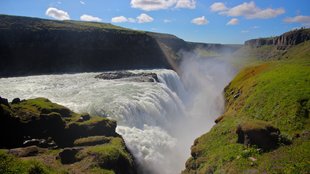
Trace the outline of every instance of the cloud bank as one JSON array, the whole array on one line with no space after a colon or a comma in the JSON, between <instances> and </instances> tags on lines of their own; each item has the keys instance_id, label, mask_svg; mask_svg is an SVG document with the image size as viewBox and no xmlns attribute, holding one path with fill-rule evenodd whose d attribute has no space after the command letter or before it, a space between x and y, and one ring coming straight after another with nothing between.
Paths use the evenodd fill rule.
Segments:
<instances>
[{"instance_id":1,"label":"cloud bank","mask_svg":"<svg viewBox=\"0 0 310 174\"><path fill-rule=\"evenodd\" d=\"M70 17L68 13L62 10L60 10L56 8L51 7L47 9L45 14L48 16L58 20L70 20Z\"/></svg>"},{"instance_id":2,"label":"cloud bank","mask_svg":"<svg viewBox=\"0 0 310 174\"><path fill-rule=\"evenodd\" d=\"M310 25L310 16L304 16L300 15L298 16L285 18L284 21L284 22L289 23L300 23L306 25Z\"/></svg>"},{"instance_id":3,"label":"cloud bank","mask_svg":"<svg viewBox=\"0 0 310 174\"><path fill-rule=\"evenodd\" d=\"M154 20L155 19L150 16L144 13L141 14L135 18L128 18L124 16L120 16L114 17L111 19L111 22L116 23L122 23L126 22L135 23L148 23L154 21Z\"/></svg>"},{"instance_id":4,"label":"cloud bank","mask_svg":"<svg viewBox=\"0 0 310 174\"><path fill-rule=\"evenodd\" d=\"M196 0L131 0L131 2L130 3L132 8L137 8L146 11L150 11L167 9L172 8L183 8L194 9L196 6Z\"/></svg>"},{"instance_id":5,"label":"cloud bank","mask_svg":"<svg viewBox=\"0 0 310 174\"><path fill-rule=\"evenodd\" d=\"M85 14L83 14L80 18L80 20L85 21L97 22L101 22L103 20L101 18L89 15Z\"/></svg>"},{"instance_id":6,"label":"cloud bank","mask_svg":"<svg viewBox=\"0 0 310 174\"><path fill-rule=\"evenodd\" d=\"M248 19L267 19L277 17L277 16L285 13L285 10L282 8L273 9L271 8L262 9L256 6L255 2L252 1L248 3L246 2L230 8L226 7L224 3L220 2L213 3L210 7L211 11L216 12L220 13L218 14L234 17L242 16Z\"/></svg>"}]
</instances>

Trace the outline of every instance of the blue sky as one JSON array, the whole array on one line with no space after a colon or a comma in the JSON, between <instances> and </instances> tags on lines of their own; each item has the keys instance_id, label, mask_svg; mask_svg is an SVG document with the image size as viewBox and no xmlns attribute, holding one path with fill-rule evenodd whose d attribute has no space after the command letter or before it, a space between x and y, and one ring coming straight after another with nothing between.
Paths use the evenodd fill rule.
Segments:
<instances>
[{"instance_id":1,"label":"blue sky","mask_svg":"<svg viewBox=\"0 0 310 174\"><path fill-rule=\"evenodd\" d=\"M255 0L251 1L231 0L135 0L0 0L0 14L4 14L35 17L60 20L83 20L103 22L134 29L143 30L173 34L185 40L190 41L212 43L242 43L246 40L253 38L274 36L290 30L304 26L309 28L310 24L310 0Z\"/></svg>"}]
</instances>

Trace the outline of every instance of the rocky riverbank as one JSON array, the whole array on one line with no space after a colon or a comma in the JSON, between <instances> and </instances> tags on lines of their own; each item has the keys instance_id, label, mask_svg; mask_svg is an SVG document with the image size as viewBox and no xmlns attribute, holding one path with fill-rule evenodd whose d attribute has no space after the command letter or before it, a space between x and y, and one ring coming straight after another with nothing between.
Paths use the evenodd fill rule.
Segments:
<instances>
[{"instance_id":1,"label":"rocky riverbank","mask_svg":"<svg viewBox=\"0 0 310 174\"><path fill-rule=\"evenodd\" d=\"M134 158L128 150L122 137L115 132L116 122L103 117L93 116L86 114L78 114L73 112L67 108L52 102L44 98L21 100L17 98L10 102L6 99L0 97L0 140L0 149L1 147L0 156L1 161L0 168L0 173L32 173L37 171L40 173L120 173L135 173L137 172Z\"/></svg>"}]
</instances>

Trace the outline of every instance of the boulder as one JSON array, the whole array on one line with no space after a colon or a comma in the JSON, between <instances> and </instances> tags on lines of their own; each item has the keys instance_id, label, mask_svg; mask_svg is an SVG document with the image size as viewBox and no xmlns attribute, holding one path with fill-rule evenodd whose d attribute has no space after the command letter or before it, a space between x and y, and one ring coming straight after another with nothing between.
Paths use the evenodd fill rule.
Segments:
<instances>
[{"instance_id":1,"label":"boulder","mask_svg":"<svg viewBox=\"0 0 310 174\"><path fill-rule=\"evenodd\" d=\"M237 142L246 145L244 146L249 146L254 145L260 148L262 148L262 150L266 151L277 148L280 142L279 143L280 137L280 130L269 124L265 122L261 121L248 121L238 125L236 132L238 134L238 138Z\"/></svg>"},{"instance_id":2,"label":"boulder","mask_svg":"<svg viewBox=\"0 0 310 174\"><path fill-rule=\"evenodd\" d=\"M6 106L10 107L7 99L0 97L0 104L6 105Z\"/></svg>"},{"instance_id":3,"label":"boulder","mask_svg":"<svg viewBox=\"0 0 310 174\"><path fill-rule=\"evenodd\" d=\"M18 148L10 149L8 152L8 153L18 157L25 157L32 156L36 156L38 153L43 151L44 150L36 146L27 146L29 147Z\"/></svg>"},{"instance_id":4,"label":"boulder","mask_svg":"<svg viewBox=\"0 0 310 174\"><path fill-rule=\"evenodd\" d=\"M11 103L13 104L17 104L21 102L20 98L14 98Z\"/></svg>"},{"instance_id":5,"label":"boulder","mask_svg":"<svg viewBox=\"0 0 310 174\"><path fill-rule=\"evenodd\" d=\"M83 149L81 148L75 147L73 148L66 148L62 151L59 153L59 157L61 161L62 164L71 164L78 161L77 157L76 159L76 154L81 150Z\"/></svg>"}]
</instances>

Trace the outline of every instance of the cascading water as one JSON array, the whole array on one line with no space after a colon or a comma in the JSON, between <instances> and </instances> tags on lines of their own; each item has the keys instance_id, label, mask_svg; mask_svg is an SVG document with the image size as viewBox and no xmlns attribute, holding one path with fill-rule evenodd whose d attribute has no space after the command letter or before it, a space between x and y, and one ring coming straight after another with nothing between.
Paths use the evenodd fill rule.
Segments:
<instances>
[{"instance_id":1,"label":"cascading water","mask_svg":"<svg viewBox=\"0 0 310 174\"><path fill-rule=\"evenodd\" d=\"M52 101L63 105L77 112L81 113L86 112L95 115L105 116L117 120L118 123L117 132L123 136L127 145L140 164L142 173L179 173L184 167L185 161L190 155L190 146L195 138L212 127L214 117L219 115L222 111L223 102L221 96L222 90L228 81L226 79L218 80L224 83L219 84L213 79L204 77L215 76L223 70L210 67L203 75L198 77L203 79L196 79L199 68L190 69L192 62L186 62L189 66L185 66L183 76L187 89L186 91L180 78L174 71L165 69L151 70L135 70L131 73L148 72L156 73L160 83L148 82L137 82L118 80L106 80L93 78L100 73L88 73L74 74L33 76L12 78L4 78L0 79L0 96L7 98L11 100L16 97L24 99L39 97L46 97ZM229 72L221 74L220 78L226 76ZM217 107L218 104L220 109L212 110L212 107Z\"/></svg>"}]
</instances>

